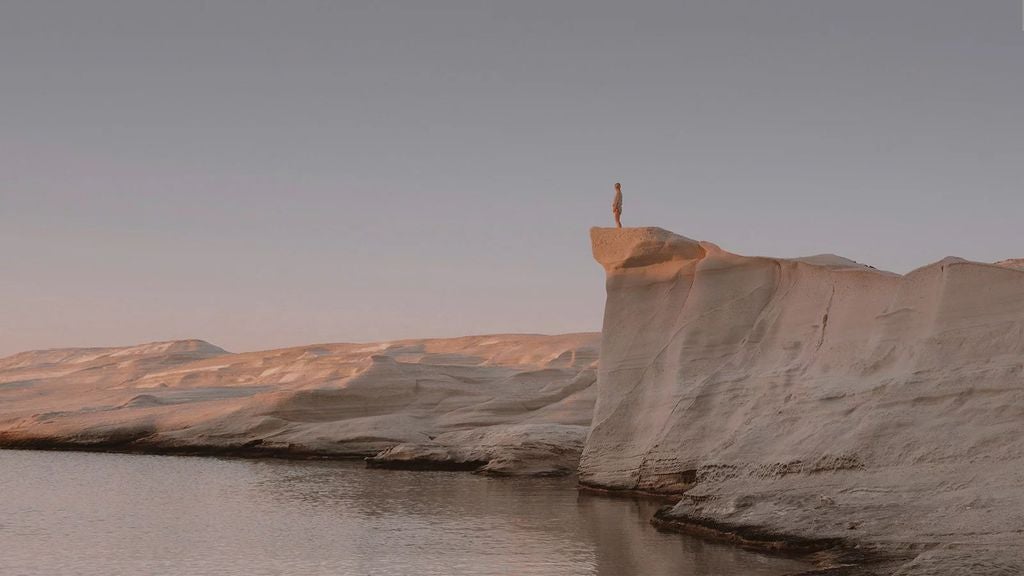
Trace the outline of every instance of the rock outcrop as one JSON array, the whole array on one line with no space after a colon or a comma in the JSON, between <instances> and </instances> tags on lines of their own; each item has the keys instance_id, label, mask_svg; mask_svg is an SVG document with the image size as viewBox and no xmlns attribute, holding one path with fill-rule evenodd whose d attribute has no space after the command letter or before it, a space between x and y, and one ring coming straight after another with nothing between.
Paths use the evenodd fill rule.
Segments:
<instances>
[{"instance_id":1,"label":"rock outcrop","mask_svg":"<svg viewBox=\"0 0 1024 576\"><path fill-rule=\"evenodd\" d=\"M552 474L574 472L593 410L598 334L578 334L559 336L505 335L363 344L330 344L233 355L202 341L167 342L124 348L70 349L30 352L0 359L0 446L210 454L267 455L291 457L362 457L387 452L374 460L379 464L394 458L392 466L449 467L453 465L501 474Z\"/></svg>"},{"instance_id":2,"label":"rock outcrop","mask_svg":"<svg viewBox=\"0 0 1024 576\"><path fill-rule=\"evenodd\" d=\"M768 546L783 546L786 541L871 551L899 561L876 568L880 574L1024 574L1024 272L1010 263L995 265L947 259L900 276L833 256L792 259L745 257L656 228L592 229L593 255L607 272L607 297L593 425L580 464L580 483L599 488L677 494L681 502L659 514L660 524L725 535Z\"/></svg>"}]
</instances>

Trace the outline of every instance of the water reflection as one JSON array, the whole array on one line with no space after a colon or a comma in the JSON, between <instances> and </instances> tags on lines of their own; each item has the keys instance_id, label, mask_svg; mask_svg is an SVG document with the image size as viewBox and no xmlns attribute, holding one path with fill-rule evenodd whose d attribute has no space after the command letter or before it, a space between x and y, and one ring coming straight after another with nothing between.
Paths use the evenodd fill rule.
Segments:
<instances>
[{"instance_id":1,"label":"water reflection","mask_svg":"<svg viewBox=\"0 0 1024 576\"><path fill-rule=\"evenodd\" d=\"M647 522L658 504L577 494L572 479L489 479L462 473L367 470L359 463L259 461L64 453L0 451L0 545L5 552L0 561L0 572L22 574L200 574L505 575L717 575L726 574L775 575L800 569L800 565L655 531Z\"/></svg>"}]
</instances>

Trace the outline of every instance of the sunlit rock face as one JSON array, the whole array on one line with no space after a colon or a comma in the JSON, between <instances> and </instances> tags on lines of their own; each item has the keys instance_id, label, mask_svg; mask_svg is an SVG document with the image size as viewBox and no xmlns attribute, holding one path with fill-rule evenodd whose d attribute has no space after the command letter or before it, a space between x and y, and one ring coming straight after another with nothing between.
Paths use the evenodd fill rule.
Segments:
<instances>
[{"instance_id":1,"label":"sunlit rock face","mask_svg":"<svg viewBox=\"0 0 1024 576\"><path fill-rule=\"evenodd\" d=\"M967 539L976 550L966 556L982 561L992 554L1016 567L1020 556L991 550L1019 549L1024 528L1024 272L1010 263L984 264L949 258L900 277L833 255L789 259L742 256L656 228L592 229L593 255L607 272L607 295L594 420L580 463L580 482L597 487L686 494L673 511L677 518L700 518L806 536L940 544L935 552L955 566L953 548Z\"/></svg>"},{"instance_id":2,"label":"sunlit rock face","mask_svg":"<svg viewBox=\"0 0 1024 576\"><path fill-rule=\"evenodd\" d=\"M598 334L573 334L561 336L503 335L361 344L327 344L233 355L203 341L166 342L125 348L71 349L30 352L0 359L0 445L165 452L264 454L291 456L369 456L403 444L407 450L432 448L501 473L553 473L574 471L593 410Z\"/></svg>"}]
</instances>

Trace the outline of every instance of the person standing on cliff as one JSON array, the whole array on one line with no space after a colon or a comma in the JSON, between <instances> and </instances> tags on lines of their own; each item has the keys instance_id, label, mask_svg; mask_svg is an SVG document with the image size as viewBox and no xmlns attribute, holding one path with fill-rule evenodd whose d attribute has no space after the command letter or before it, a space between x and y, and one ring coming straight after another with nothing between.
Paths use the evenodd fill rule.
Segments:
<instances>
[{"instance_id":1,"label":"person standing on cliff","mask_svg":"<svg viewBox=\"0 0 1024 576\"><path fill-rule=\"evenodd\" d=\"M623 200L620 183L615 183L615 187L616 193L612 205L612 210L616 223L617 228L622 228L621 219L620 221L622 210L622 202Z\"/></svg>"}]
</instances>

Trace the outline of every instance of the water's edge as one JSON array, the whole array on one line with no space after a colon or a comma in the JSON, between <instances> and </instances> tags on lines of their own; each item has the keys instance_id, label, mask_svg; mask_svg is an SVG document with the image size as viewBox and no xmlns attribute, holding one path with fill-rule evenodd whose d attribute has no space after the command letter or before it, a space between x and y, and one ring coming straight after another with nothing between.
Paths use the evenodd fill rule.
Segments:
<instances>
[{"instance_id":1,"label":"water's edge","mask_svg":"<svg viewBox=\"0 0 1024 576\"><path fill-rule=\"evenodd\" d=\"M87 443L45 438L10 438L0 433L0 449L12 450L68 451L124 454L252 458L252 459L271 458L291 460L360 460L375 455L375 451L344 451L340 452L311 450L294 445L284 447L262 445L258 441L237 445L208 445L196 444L174 445L148 443L138 438L115 439L100 441L91 441Z\"/></svg>"},{"instance_id":2,"label":"water's edge","mask_svg":"<svg viewBox=\"0 0 1024 576\"><path fill-rule=\"evenodd\" d=\"M613 490L577 483L577 491L602 497L653 500L665 503L649 521L659 531L676 533L709 541L723 543L761 554L797 560L813 566L812 570L795 573L791 576L876 576L889 573L886 569L897 559L890 555L846 540L831 538L813 539L746 526L733 526L702 518L692 518L666 514L673 504L681 500L685 495L631 490ZM13 439L0 437L0 450L85 452L140 455L294 460L299 461L365 461L368 468L396 469L418 471L475 471L475 466L450 466L442 462L417 462L411 466L376 465L367 460L374 453L358 452L324 452L293 447L265 446L255 443L233 446L182 445L178 446L148 444L137 438L113 441L83 443L46 439Z\"/></svg>"},{"instance_id":3,"label":"water's edge","mask_svg":"<svg viewBox=\"0 0 1024 576\"><path fill-rule=\"evenodd\" d=\"M685 494L671 494L637 490L611 489L589 485L582 482L577 485L579 491L612 498L649 499L666 503L651 518L650 523L660 531L679 533L704 540L724 543L761 554L795 559L813 564L817 569L793 576L872 576L889 573L899 559L891 554L844 539L834 538L808 538L769 530L759 527L730 525L705 518L669 514L672 506L685 498Z\"/></svg>"}]
</instances>

